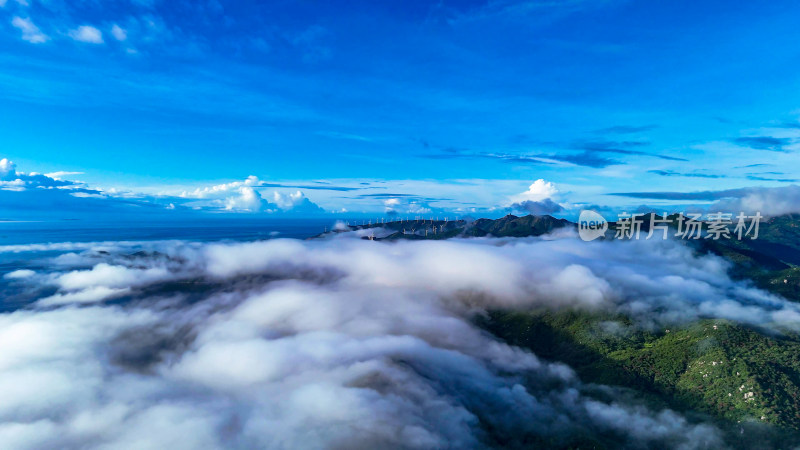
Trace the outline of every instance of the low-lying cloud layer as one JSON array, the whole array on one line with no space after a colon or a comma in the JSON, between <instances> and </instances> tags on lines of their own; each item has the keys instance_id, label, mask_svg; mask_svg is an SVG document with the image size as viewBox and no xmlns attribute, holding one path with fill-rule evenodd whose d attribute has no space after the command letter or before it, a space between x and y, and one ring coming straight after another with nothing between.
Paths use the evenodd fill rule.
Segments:
<instances>
[{"instance_id":1,"label":"low-lying cloud layer","mask_svg":"<svg viewBox=\"0 0 800 450\"><path fill-rule=\"evenodd\" d=\"M488 309L586 308L628 313L640 326L653 327L705 317L721 317L761 326L797 328L800 323L797 306L727 278L725 262L715 257L697 257L677 241L581 242L570 234L534 239L488 239L387 243L348 238L346 233L326 241L280 240L235 244L150 243L0 248L0 252L58 251L60 255L6 274L0 282L32 304L0 316L0 388L6 395L0 407L0 440L6 448L82 447L121 448L423 448L542 445L599 436L634 447L657 443L676 448L714 448L724 445L721 430L668 410L651 410L616 388L584 385L567 366L540 360L530 352L498 342L471 321Z\"/></svg>"},{"instance_id":2,"label":"low-lying cloud layer","mask_svg":"<svg viewBox=\"0 0 800 450\"><path fill-rule=\"evenodd\" d=\"M715 202L707 208L711 211L744 212L752 214L758 212L765 216L775 216L800 213L800 186L796 185L770 188L764 187L755 187L714 191L686 192L640 192L616 193L612 195L643 199Z\"/></svg>"}]
</instances>

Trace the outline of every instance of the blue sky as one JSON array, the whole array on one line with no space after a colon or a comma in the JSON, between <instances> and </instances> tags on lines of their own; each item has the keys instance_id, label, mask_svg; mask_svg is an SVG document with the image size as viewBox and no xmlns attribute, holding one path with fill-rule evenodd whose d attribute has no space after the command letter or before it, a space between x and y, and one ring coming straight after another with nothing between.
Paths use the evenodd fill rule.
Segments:
<instances>
[{"instance_id":1,"label":"blue sky","mask_svg":"<svg viewBox=\"0 0 800 450\"><path fill-rule=\"evenodd\" d=\"M553 199L567 211L584 204L620 207L668 204L670 197L642 198L641 192L729 191L744 188L789 186L799 179L800 58L797 2L581 1L302 2L119 0L0 0L0 130L3 136L0 157L16 163L14 174L44 173L75 182L69 186L7 186L0 194L8 217L31 188L38 195L144 203L174 212L186 208L247 212L326 212L498 213L521 201ZM22 179L6 171L6 184Z\"/></svg>"}]
</instances>

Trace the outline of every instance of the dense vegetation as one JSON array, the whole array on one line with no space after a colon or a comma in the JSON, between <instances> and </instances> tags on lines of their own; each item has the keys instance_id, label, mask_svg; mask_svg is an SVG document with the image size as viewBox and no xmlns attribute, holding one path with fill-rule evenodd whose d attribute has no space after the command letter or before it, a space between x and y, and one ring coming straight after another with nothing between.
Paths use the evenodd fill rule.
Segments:
<instances>
[{"instance_id":1,"label":"dense vegetation","mask_svg":"<svg viewBox=\"0 0 800 450\"><path fill-rule=\"evenodd\" d=\"M537 310L522 312L494 311L480 321L483 326L499 338L531 350L542 358L563 362L574 368L584 381L631 388L650 400L687 413L698 413L716 420L741 438L730 443L737 447L786 447L800 443L800 336L774 333L721 320L706 320L653 331L638 327L625 317L574 311ZM731 275L793 301L800 301L800 216L788 215L769 219L761 223L758 240L719 239L686 240L697 253L716 253L731 262ZM444 225L441 233L422 236L399 232L386 239L439 239L457 236L482 236L515 237L536 236L575 224L548 216L509 216L494 220L438 222L415 221L380 225L391 228L423 228ZM596 437L573 445L577 447L606 447ZM671 216L673 228L677 226L678 216ZM770 429L757 424L773 424Z\"/></svg>"},{"instance_id":2,"label":"dense vegetation","mask_svg":"<svg viewBox=\"0 0 800 450\"><path fill-rule=\"evenodd\" d=\"M628 387L654 395L676 409L700 411L729 421L758 420L788 428L800 430L800 341L796 336L769 336L758 331L719 320L706 320L680 328L651 332L635 327L624 318L569 311L500 312L495 310L483 324L496 335L514 344L530 349L543 358L562 361L571 366L587 381Z\"/></svg>"}]
</instances>

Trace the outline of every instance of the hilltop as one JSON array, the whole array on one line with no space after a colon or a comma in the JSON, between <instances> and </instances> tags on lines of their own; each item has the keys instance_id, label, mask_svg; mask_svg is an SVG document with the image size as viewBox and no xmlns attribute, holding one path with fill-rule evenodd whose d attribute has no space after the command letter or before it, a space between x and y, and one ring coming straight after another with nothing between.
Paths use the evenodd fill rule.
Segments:
<instances>
[{"instance_id":1,"label":"hilltop","mask_svg":"<svg viewBox=\"0 0 800 450\"><path fill-rule=\"evenodd\" d=\"M422 219L411 220L403 219L392 221L375 223L346 225L338 231L374 231L374 233L363 235L362 239L387 240L395 240L446 239L458 237L519 237L540 236L561 228L578 226L565 219L559 219L548 215L536 216L532 215L522 216L508 215L498 219L489 219L483 218L475 220L460 219L456 220Z\"/></svg>"}]
</instances>

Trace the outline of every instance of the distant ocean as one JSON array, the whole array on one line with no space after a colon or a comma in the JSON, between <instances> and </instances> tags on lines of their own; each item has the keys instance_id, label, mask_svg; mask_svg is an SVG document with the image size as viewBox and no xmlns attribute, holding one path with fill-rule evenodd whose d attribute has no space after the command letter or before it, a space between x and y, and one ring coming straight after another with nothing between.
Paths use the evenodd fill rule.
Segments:
<instances>
[{"instance_id":1,"label":"distant ocean","mask_svg":"<svg viewBox=\"0 0 800 450\"><path fill-rule=\"evenodd\" d=\"M133 251L137 248L147 248L151 241L155 246L160 241L180 241L203 242L232 241L243 242L281 238L305 239L331 229L336 220L330 218L296 219L211 218L191 221L144 222L28 221L0 221L0 311L12 311L30 302L31 298L21 296L25 286L5 277L9 273L23 269L45 274L58 265L53 258L66 253L80 252L89 248L104 248L108 244L123 243ZM44 288L36 295L46 295L53 288Z\"/></svg>"},{"instance_id":2,"label":"distant ocean","mask_svg":"<svg viewBox=\"0 0 800 450\"><path fill-rule=\"evenodd\" d=\"M74 242L182 240L204 242L225 240L240 241L250 241L277 238L293 238L304 239L331 229L336 221L330 218L298 219L283 218L277 219L223 218L209 218L189 221L125 222L118 221L100 222L74 221L0 221L0 246Z\"/></svg>"}]
</instances>

